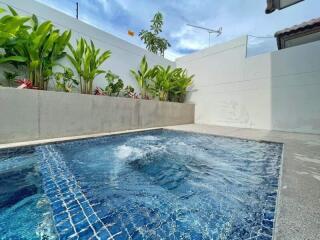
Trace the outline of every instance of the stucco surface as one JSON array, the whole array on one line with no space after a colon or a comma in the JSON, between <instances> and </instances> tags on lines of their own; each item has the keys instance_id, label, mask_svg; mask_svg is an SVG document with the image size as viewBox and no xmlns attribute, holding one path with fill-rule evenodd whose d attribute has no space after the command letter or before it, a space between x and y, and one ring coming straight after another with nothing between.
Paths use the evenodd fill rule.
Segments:
<instances>
[{"instance_id":1,"label":"stucco surface","mask_svg":"<svg viewBox=\"0 0 320 240\"><path fill-rule=\"evenodd\" d=\"M252 57L246 57L247 45L247 37L242 37L231 41L217 45L190 55L177 59L177 66L186 68L189 73L195 74L194 83L194 89L188 97L188 101L195 103L196 107L195 119L196 123L248 128L307 133L320 133L320 77L320 41Z\"/></svg>"},{"instance_id":2,"label":"stucco surface","mask_svg":"<svg viewBox=\"0 0 320 240\"><path fill-rule=\"evenodd\" d=\"M194 123L194 105L144 100L138 100L116 97L98 96L48 91L24 90L9 88L0 88L0 143L4 143L53 138L98 133L102 133L126 130L138 129L190 123Z\"/></svg>"}]
</instances>

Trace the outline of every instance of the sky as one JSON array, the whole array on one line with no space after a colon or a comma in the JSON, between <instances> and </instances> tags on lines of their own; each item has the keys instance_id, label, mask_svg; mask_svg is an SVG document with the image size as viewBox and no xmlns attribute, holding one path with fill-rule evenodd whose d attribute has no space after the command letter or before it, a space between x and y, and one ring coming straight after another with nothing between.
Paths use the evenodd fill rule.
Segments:
<instances>
[{"instance_id":1,"label":"sky","mask_svg":"<svg viewBox=\"0 0 320 240\"><path fill-rule=\"evenodd\" d=\"M187 24L191 24L213 29L223 28L222 33L218 38L213 34L211 38L210 46L228 41L247 34L265 38L249 37L249 55L255 55L269 51L276 50L276 42L273 37L275 32L309 20L313 18L320 17L320 0L306 0L300 3L280 11L276 11L268 15L264 13L266 6L266 0L79 0L79 19L94 26L141 47L145 47L138 36L141 29L149 29L150 21L155 13L159 11L164 15L164 26L162 36L169 40L172 46L169 50L166 51L165 57L173 60L178 57L203 49L209 46L209 36L207 32L187 26ZM57 9L70 15L75 16L75 0L37 0L40 2ZM135 32L135 36L131 37L127 34L128 30Z\"/></svg>"}]
</instances>

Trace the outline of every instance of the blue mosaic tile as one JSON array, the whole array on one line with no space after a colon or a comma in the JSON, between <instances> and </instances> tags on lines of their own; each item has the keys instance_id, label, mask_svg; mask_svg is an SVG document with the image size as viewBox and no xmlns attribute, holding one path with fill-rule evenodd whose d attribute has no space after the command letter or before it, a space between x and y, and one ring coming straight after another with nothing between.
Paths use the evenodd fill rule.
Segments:
<instances>
[{"instance_id":1,"label":"blue mosaic tile","mask_svg":"<svg viewBox=\"0 0 320 240\"><path fill-rule=\"evenodd\" d=\"M257 237L256 240L272 240L272 237L271 236L261 235Z\"/></svg>"},{"instance_id":2,"label":"blue mosaic tile","mask_svg":"<svg viewBox=\"0 0 320 240\"><path fill-rule=\"evenodd\" d=\"M64 163L63 159L59 153L52 145L50 145L37 147L37 151L42 154L40 165L43 181L44 190L50 201L53 213L53 216L60 239L113 239L112 234L93 209L89 201L82 191L83 190L79 187L75 178Z\"/></svg>"},{"instance_id":3,"label":"blue mosaic tile","mask_svg":"<svg viewBox=\"0 0 320 240\"><path fill-rule=\"evenodd\" d=\"M171 180L170 170L160 163L152 164L146 168L138 162L144 159L129 164L130 173L140 172L148 182L140 188L139 184L135 185L135 193L129 196L135 195L137 199L126 199L127 190L132 190L130 183L128 188L124 183L127 176L121 176L122 192L109 182L104 189L101 182L111 178L100 171L100 179L95 180L99 184L99 191L95 191L94 181L89 184L86 180L90 177L85 168L83 172L73 171L78 167L72 165L68 158L64 159L59 151L66 153L56 144L45 146L37 147L37 151L42 154L41 167L44 189L50 201L60 239L174 239L219 239L219 235L204 227L209 226L218 228L227 221L223 218L223 214L219 214L224 206L217 205L224 200L214 201L201 201L201 208L196 210L204 213L204 218L196 213L185 211L184 206L175 205L175 194L178 203L181 199L186 201L198 192L178 193L188 190L188 187L181 187L188 176L184 174L183 169L176 174L177 182ZM260 212L254 212L248 217L233 222L230 234L235 239L265 239L270 240L275 221L274 214L277 192L263 193ZM86 147L90 144L110 144L119 139L119 136L84 140L58 144L71 151L75 147ZM261 181L268 187L277 188L278 184L276 170L268 165L264 168L265 176L261 176ZM185 216L195 216L204 226L196 225L197 220L191 224L184 220ZM158 192L149 193L143 188L159 185ZM173 196L158 198L161 188L170 193ZM258 198L257 191L248 191L248 197ZM159 168L165 173L168 169L168 174L157 178ZM209 209L216 212L213 217L202 209ZM247 224L251 227L246 229L241 228L241 224ZM241 211L252 211L246 205ZM203 147L203 151L210 151L209 147ZM226 188L224 194L228 195L230 190ZM141 204L148 197L152 204L147 201ZM206 171L206 166L203 167L200 172ZM169 158L164 155L162 162ZM145 158L152 158L152 153ZM126 139L125 135L120 138ZM150 162L157 160L153 158ZM271 156L269 161L273 161ZM101 196L96 196L100 192ZM233 199L229 200L232 204Z\"/></svg>"}]
</instances>

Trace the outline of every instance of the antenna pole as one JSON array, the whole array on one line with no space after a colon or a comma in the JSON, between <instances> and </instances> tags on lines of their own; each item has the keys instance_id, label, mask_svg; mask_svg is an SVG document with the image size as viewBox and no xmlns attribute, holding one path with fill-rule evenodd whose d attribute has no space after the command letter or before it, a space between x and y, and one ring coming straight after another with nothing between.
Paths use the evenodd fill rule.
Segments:
<instances>
[{"instance_id":1,"label":"antenna pole","mask_svg":"<svg viewBox=\"0 0 320 240\"><path fill-rule=\"evenodd\" d=\"M194 28L196 28L207 31L209 36L209 48L211 44L211 35L212 33L216 33L217 35L217 37L221 35L222 34L222 30L221 26L218 30L215 30L203 27L190 24L188 24L186 25Z\"/></svg>"},{"instance_id":2,"label":"antenna pole","mask_svg":"<svg viewBox=\"0 0 320 240\"><path fill-rule=\"evenodd\" d=\"M76 19L79 19L79 2L76 2Z\"/></svg>"}]
</instances>

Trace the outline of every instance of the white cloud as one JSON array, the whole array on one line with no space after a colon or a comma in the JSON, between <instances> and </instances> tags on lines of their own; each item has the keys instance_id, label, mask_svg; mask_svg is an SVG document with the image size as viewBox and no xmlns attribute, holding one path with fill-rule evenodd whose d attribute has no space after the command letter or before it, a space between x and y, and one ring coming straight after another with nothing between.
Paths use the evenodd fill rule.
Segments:
<instances>
[{"instance_id":1,"label":"white cloud","mask_svg":"<svg viewBox=\"0 0 320 240\"><path fill-rule=\"evenodd\" d=\"M134 44L141 46L142 44L138 37L130 38L125 34L128 29L135 31L137 33L142 29L149 28L151 18L158 11L163 12L165 19L164 31L161 35L168 39L172 46L167 55L176 56L187 53L193 50L198 50L208 46L208 34L204 31L189 28L185 25L189 23L215 29L223 26L223 34L218 38L212 37L213 44L224 42L243 35L248 34L260 36L273 35L276 31L310 19L319 16L318 10L320 6L320 0L311 0L305 1L290 8L267 15L264 12L266 5L266 0L255 1L253 0L225 0L221 1L215 0L185 0L181 1L167 0L158 1L142 0L80 0L80 17L87 22L95 25L117 36L129 41ZM274 43L259 39L254 39L250 42L255 49L259 48L267 50L270 50ZM70 6L61 0L39 0L42 2L58 8L62 8L70 14Z\"/></svg>"}]
</instances>

